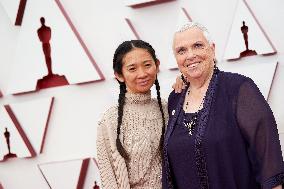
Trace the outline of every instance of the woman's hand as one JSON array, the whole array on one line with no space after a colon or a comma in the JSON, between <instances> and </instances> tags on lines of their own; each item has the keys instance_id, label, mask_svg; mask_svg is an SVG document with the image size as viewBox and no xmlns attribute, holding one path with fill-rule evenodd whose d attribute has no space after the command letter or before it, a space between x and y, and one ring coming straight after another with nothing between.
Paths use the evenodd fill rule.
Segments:
<instances>
[{"instance_id":1,"label":"woman's hand","mask_svg":"<svg viewBox=\"0 0 284 189\"><path fill-rule=\"evenodd\" d=\"M172 87L175 91L175 93L180 93L183 91L181 90L185 88L185 85L182 79L181 80L181 76L177 76L176 81L172 86Z\"/></svg>"}]
</instances>

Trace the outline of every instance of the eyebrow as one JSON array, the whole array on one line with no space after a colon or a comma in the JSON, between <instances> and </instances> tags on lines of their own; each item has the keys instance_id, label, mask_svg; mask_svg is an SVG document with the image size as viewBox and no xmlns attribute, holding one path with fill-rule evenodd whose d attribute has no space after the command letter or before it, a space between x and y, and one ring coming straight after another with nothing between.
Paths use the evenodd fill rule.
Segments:
<instances>
[{"instance_id":1,"label":"eyebrow","mask_svg":"<svg viewBox=\"0 0 284 189\"><path fill-rule=\"evenodd\" d=\"M127 67L132 67L137 65L139 63L131 63L127 65L126 63L125 67L129 68ZM147 59L143 61L142 60L142 64L146 64L145 63L154 61L154 60L150 58L148 59Z\"/></svg>"},{"instance_id":2,"label":"eyebrow","mask_svg":"<svg viewBox=\"0 0 284 189\"><path fill-rule=\"evenodd\" d=\"M181 45L177 47L176 46L175 50L179 50L181 48L186 48L186 46L185 45ZM194 42L192 45L198 43L203 43L204 45L204 42L199 40L199 41Z\"/></svg>"},{"instance_id":3,"label":"eyebrow","mask_svg":"<svg viewBox=\"0 0 284 189\"><path fill-rule=\"evenodd\" d=\"M187 48L183 46L179 46L174 49L176 51L181 49L182 48Z\"/></svg>"},{"instance_id":4,"label":"eyebrow","mask_svg":"<svg viewBox=\"0 0 284 189\"><path fill-rule=\"evenodd\" d=\"M130 65L126 65L126 67L131 67L136 65L134 64L128 64Z\"/></svg>"},{"instance_id":5,"label":"eyebrow","mask_svg":"<svg viewBox=\"0 0 284 189\"><path fill-rule=\"evenodd\" d=\"M197 41L193 44L199 43L206 44L205 42L201 41Z\"/></svg>"},{"instance_id":6,"label":"eyebrow","mask_svg":"<svg viewBox=\"0 0 284 189\"><path fill-rule=\"evenodd\" d=\"M150 59L146 59L148 60L144 60L143 63L152 62L154 60Z\"/></svg>"}]
</instances>

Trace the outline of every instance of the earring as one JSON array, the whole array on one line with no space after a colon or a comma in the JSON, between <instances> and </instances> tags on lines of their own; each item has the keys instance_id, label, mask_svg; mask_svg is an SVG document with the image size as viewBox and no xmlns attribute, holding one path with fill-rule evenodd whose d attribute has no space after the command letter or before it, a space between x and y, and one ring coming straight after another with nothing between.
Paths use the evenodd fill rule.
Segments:
<instances>
[{"instance_id":1,"label":"earring","mask_svg":"<svg viewBox=\"0 0 284 189\"><path fill-rule=\"evenodd\" d=\"M214 57L213 62L214 60L214 70L215 72L219 70L217 66L217 61Z\"/></svg>"}]
</instances>

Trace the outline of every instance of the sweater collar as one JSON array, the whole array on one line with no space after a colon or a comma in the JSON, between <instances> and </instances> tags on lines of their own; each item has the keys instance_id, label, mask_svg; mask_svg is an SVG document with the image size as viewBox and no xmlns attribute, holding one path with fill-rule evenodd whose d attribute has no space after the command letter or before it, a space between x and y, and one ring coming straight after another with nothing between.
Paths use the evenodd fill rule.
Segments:
<instances>
[{"instance_id":1,"label":"sweater collar","mask_svg":"<svg viewBox=\"0 0 284 189\"><path fill-rule=\"evenodd\" d=\"M127 92L125 95L125 101L126 103L135 104L146 104L150 102L151 100L151 91L147 91L149 92L143 94L139 93L133 93Z\"/></svg>"}]
</instances>

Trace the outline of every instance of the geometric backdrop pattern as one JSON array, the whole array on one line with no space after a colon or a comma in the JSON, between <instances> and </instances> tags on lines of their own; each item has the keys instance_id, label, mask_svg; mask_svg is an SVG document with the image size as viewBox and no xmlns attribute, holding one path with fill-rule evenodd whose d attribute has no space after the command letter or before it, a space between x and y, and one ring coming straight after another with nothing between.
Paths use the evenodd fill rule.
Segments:
<instances>
[{"instance_id":1,"label":"geometric backdrop pattern","mask_svg":"<svg viewBox=\"0 0 284 189\"><path fill-rule=\"evenodd\" d=\"M268 100L269 94L271 89L274 76L277 68L278 62L272 61L267 61L265 62L246 63L238 64L234 64L230 65L226 64L220 64L219 67L222 70L230 72L235 72L249 77L255 81L265 99ZM261 74L264 73L266 74Z\"/></svg>"},{"instance_id":2,"label":"geometric backdrop pattern","mask_svg":"<svg viewBox=\"0 0 284 189\"><path fill-rule=\"evenodd\" d=\"M150 43L155 49L160 62L160 71L158 75L161 88L161 96L166 100L171 90L171 86L179 72L172 54L172 35L178 25L189 19L200 22L208 28L215 43L218 66L221 70L240 73L251 77L255 82L270 105L276 118L280 135L281 145L284 140L284 103L284 46L282 42L284 38L284 26L276 22L284 17L284 2L282 1L221 0L217 2L208 0L200 1L193 0L159 1L144 4L139 1L137 6L128 4L124 1L111 1L89 0L80 1L74 0L30 0L26 2L21 25L15 27L15 18L18 13L20 0L11 1L0 0L0 88L3 95L0 99L0 152L1 159L9 153L8 138L10 143L10 152L20 157L33 157L31 158L10 158L6 161L0 162L0 177L2 186L6 189L23 188L35 189L62 188L93 188L95 180L100 187L98 171L92 158L97 156L96 145L97 123L104 111L117 102L119 87L114 77L112 67L112 60L115 48L123 41L140 38ZM37 81L45 77L48 72L47 58L51 58L52 71L59 76L64 76L70 85L42 90L31 93L27 92L36 90ZM43 48L44 44L40 41L37 31L42 26L40 18L45 17L45 25L51 28L52 33L50 39L51 57L47 56L49 51ZM246 56L239 59L239 54L246 49L246 33L248 38L248 49L257 51L257 56ZM12 12L8 13L6 4L11 2L15 5ZM154 88L151 96L156 97ZM244 19L246 25L241 29ZM8 14L14 15L12 20ZM267 47L262 51L259 47ZM261 56L267 53L271 56ZM20 135L23 130L25 134Z\"/></svg>"},{"instance_id":3,"label":"geometric backdrop pattern","mask_svg":"<svg viewBox=\"0 0 284 189\"><path fill-rule=\"evenodd\" d=\"M231 29L228 40L224 56L224 59L236 59L240 58L244 56L257 54L261 55L266 54L272 54L276 53L276 50L257 19L245 0L239 0L237 4L236 10L232 24Z\"/></svg>"},{"instance_id":4,"label":"geometric backdrop pattern","mask_svg":"<svg viewBox=\"0 0 284 189\"><path fill-rule=\"evenodd\" d=\"M178 15L177 22L175 26L175 30L176 32L179 28L181 26L185 24L189 21L193 21L189 13L186 8L183 8L183 7L179 9ZM168 56L169 62L168 60L169 64L167 66L168 69L176 69L178 68L176 62L175 64L175 59L171 45L171 44L168 45L169 51L169 58Z\"/></svg>"},{"instance_id":5,"label":"geometric backdrop pattern","mask_svg":"<svg viewBox=\"0 0 284 189\"><path fill-rule=\"evenodd\" d=\"M11 23L15 24L16 25L21 25L24 12L25 7L27 0L16 0L12 1L6 0L0 0L0 2L4 8L7 14L10 19Z\"/></svg>"},{"instance_id":6,"label":"geometric backdrop pattern","mask_svg":"<svg viewBox=\"0 0 284 189\"><path fill-rule=\"evenodd\" d=\"M67 161L53 162L45 163L38 165L38 167L47 183L50 188L55 189L71 188L82 189L88 189L93 188L96 184L100 186L99 171L95 158L87 158L85 159L71 160ZM68 180L68 182L63 182L63 180Z\"/></svg>"},{"instance_id":7,"label":"geometric backdrop pattern","mask_svg":"<svg viewBox=\"0 0 284 189\"><path fill-rule=\"evenodd\" d=\"M8 94L22 93L36 90L39 83L39 80L46 83L47 87L56 85L56 83L71 84L75 84L89 82L103 79L103 76L82 40L76 31L74 27L70 27L71 22L68 16L61 7L58 1L35 0L31 0L26 3L24 18L21 25L13 62L13 66L11 70L12 77L9 84ZM43 18L44 22L40 19Z\"/></svg>"},{"instance_id":8,"label":"geometric backdrop pattern","mask_svg":"<svg viewBox=\"0 0 284 189\"><path fill-rule=\"evenodd\" d=\"M0 142L0 159L5 160L16 157L20 158L25 157L33 157L43 152L44 144L49 122L54 100L54 98L45 98L31 101L6 105L0 109L0 117L1 115L0 123L1 133Z\"/></svg>"}]
</instances>

